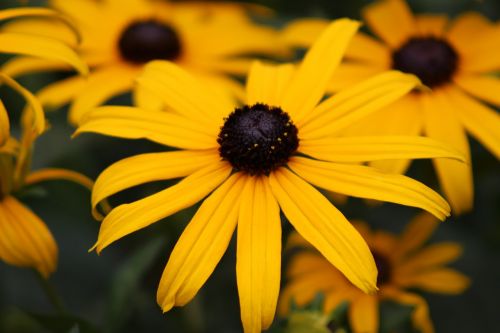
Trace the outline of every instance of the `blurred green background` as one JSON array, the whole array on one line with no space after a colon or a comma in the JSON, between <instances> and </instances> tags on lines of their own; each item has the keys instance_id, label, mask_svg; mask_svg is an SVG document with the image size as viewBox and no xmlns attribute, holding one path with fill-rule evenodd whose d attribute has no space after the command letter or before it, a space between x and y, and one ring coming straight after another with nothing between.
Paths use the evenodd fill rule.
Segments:
<instances>
[{"instance_id":1,"label":"blurred green background","mask_svg":"<svg viewBox=\"0 0 500 333\"><path fill-rule=\"evenodd\" d=\"M235 251L234 242L210 279L192 303L163 315L155 300L156 288L172 247L195 209L189 209L124 239L105 250L100 256L87 252L96 240L99 225L90 215L90 193L77 185L56 181L30 189L21 198L46 222L57 240L60 252L59 267L50 282L61 296L69 313L57 315L40 287L35 274L29 270L8 266L0 262L0 333L43 332L218 332L224 333L241 332L241 328L235 276ZM476 142L472 142L476 196L474 212L457 219L451 218L440 226L431 241L458 241L466 248L463 257L453 265L472 279L472 286L462 296L446 296L425 294L437 332L498 332L500 321L500 178L498 161ZM160 151L162 147L143 141L127 141L87 134L71 141L70 136L73 130L66 122L66 109L47 114L53 128L37 141L33 168L52 166L73 169L95 178L105 167L122 158L141 152ZM291 19L302 16L313 16L333 18L347 16L359 19L360 8L372 1L362 0L341 1L329 0L288 1L284 0L254 1L276 9L277 17L270 23L279 26ZM373 208L367 207L361 200L352 200L345 206L339 208L350 218L366 219L373 226L399 232L417 210L387 204ZM500 0L415 0L409 2L415 11L447 13L452 16L467 10L479 11L494 20L500 17ZM432 186L437 184L429 161L414 163L410 174ZM131 201L164 187L165 183L153 183L126 192L116 198L116 202ZM21 100L10 91L0 88L0 95L15 120L22 107ZM57 75L33 75L19 80L34 91L51 81L62 77ZM130 103L130 96L121 96L112 103ZM12 7L16 2L1 0L1 8ZM30 4L43 4L41 0Z\"/></svg>"}]
</instances>

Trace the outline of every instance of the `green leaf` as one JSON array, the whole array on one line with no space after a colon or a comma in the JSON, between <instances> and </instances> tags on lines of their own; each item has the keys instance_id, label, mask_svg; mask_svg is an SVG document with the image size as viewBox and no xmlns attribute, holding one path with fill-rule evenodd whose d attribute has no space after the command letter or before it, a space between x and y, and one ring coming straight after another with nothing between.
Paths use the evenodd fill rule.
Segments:
<instances>
[{"instance_id":1,"label":"green leaf","mask_svg":"<svg viewBox=\"0 0 500 333\"><path fill-rule=\"evenodd\" d=\"M97 333L99 332L93 325L86 321L82 319L75 316L69 315L49 315L27 312L26 314L36 321L44 328L51 332L56 333Z\"/></svg>"},{"instance_id":2,"label":"green leaf","mask_svg":"<svg viewBox=\"0 0 500 333\"><path fill-rule=\"evenodd\" d=\"M133 302L131 302L134 296L139 288L140 282L159 254L160 250L164 247L165 242L163 238L158 238L151 241L144 247L131 256L129 260L125 262L117 272L112 280L112 284L108 307L108 312L105 329L105 332L119 332L127 317L132 310Z\"/></svg>"}]
</instances>

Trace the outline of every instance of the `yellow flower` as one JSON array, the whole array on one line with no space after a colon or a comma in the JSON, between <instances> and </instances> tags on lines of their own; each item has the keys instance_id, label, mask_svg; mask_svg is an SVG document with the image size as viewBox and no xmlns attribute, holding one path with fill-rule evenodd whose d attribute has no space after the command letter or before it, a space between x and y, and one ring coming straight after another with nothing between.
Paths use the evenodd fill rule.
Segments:
<instances>
[{"instance_id":1,"label":"yellow flower","mask_svg":"<svg viewBox=\"0 0 500 333\"><path fill-rule=\"evenodd\" d=\"M290 247L300 246L313 251L303 251L293 257L287 270L287 277L289 281L280 297L279 311L283 315L287 314L292 298L299 306L309 303L319 291L325 294L324 312L328 313L345 301L349 302L348 318L354 333L378 333L379 319L378 307L380 301L389 300L415 307L412 316L414 325L423 333L433 333L433 326L429 316L427 303L422 297L404 289L415 288L430 292L446 294L460 294L469 286L469 279L461 273L442 266L459 258L462 251L461 245L450 242L444 242L422 247L439 223L431 216L423 212L409 223L405 231L399 237L383 231L372 232L365 223L353 223L369 245L378 268L377 284L380 289L378 293L369 295L362 292L347 280L342 274L317 252L313 250L310 244L297 234L292 234L289 239Z\"/></svg>"},{"instance_id":2,"label":"yellow flower","mask_svg":"<svg viewBox=\"0 0 500 333\"><path fill-rule=\"evenodd\" d=\"M359 26L357 22L345 19L333 22L309 51L301 64L274 66L257 63L251 68L247 84L246 106L236 107L231 101L207 87L176 65L165 61L151 62L138 80L139 84L162 97L172 112L153 111L134 107L104 106L88 113L76 133L92 132L129 139L145 138L180 150L140 155L117 162L100 175L93 189L92 200L94 207L104 199L124 189L155 180L183 178L179 183L146 198L114 208L103 220L95 247L98 252L117 240L198 202L204 201L174 247L160 283L157 299L164 312L189 302L211 274L226 249L237 225L237 278L244 332L257 332L268 327L273 319L280 283L281 239L280 209L294 227L352 282L366 292L375 291L376 267L368 248L362 238L345 218L312 184L325 189L360 197L373 198L426 209L442 219L449 214L449 206L440 196L420 183L404 176L385 174L372 168L349 163L403 155L407 157L460 156L430 139L414 137L338 138L332 133L362 116L387 104L412 90L419 82L414 76L395 72L388 72L322 101L325 89L349 42Z\"/></svg>"},{"instance_id":3,"label":"yellow flower","mask_svg":"<svg viewBox=\"0 0 500 333\"><path fill-rule=\"evenodd\" d=\"M26 187L46 180L61 179L70 180L91 188L93 184L89 179L82 175L73 171L58 169L42 169L33 172L29 172L33 146L33 143L43 127L43 113L41 105L31 93L6 76L0 73L0 78L12 88L18 91L27 101L28 105L23 114L22 135L19 141L10 136L4 145L0 146L0 259L9 264L22 267L30 267L36 269L45 279L56 269L58 252L56 243L51 233L43 221L15 197Z\"/></svg>"},{"instance_id":4,"label":"yellow flower","mask_svg":"<svg viewBox=\"0 0 500 333\"><path fill-rule=\"evenodd\" d=\"M250 58L240 57L245 54L276 54L284 52L284 47L279 47L279 37L273 29L255 24L247 16L247 9L266 13L264 8L231 4L189 3L171 3L164 1L142 0L105 0L101 1L83 0L50 0L51 6L72 18L81 32L83 40L80 49L81 55L92 69L89 78L71 77L47 87L38 93L43 105L55 108L72 101L69 118L75 125L87 110L103 103L112 97L129 91L133 88L134 80L148 61L162 59L173 61L197 76L225 91L242 94L241 85L228 76L246 74L251 62ZM9 31L36 31L40 34L54 36L69 42L66 31L53 22L31 20L10 24L5 28ZM3 67L5 71L12 75L48 70L61 69L59 65L47 61L19 58ZM156 109L160 107L157 100L146 91L134 90L134 97L139 105Z\"/></svg>"},{"instance_id":5,"label":"yellow flower","mask_svg":"<svg viewBox=\"0 0 500 333\"><path fill-rule=\"evenodd\" d=\"M346 55L347 60L339 69L332 81L331 89L336 90L392 68L416 75L432 90L410 94L389 107L365 119L349 129L345 134L417 135L422 134L450 144L470 158L469 145L466 134L468 132L499 158L500 154L500 116L482 101L500 107L500 79L488 74L500 70L500 29L476 13L466 13L450 23L444 15L413 15L404 0L382 0L369 6L362 12L368 26L381 39L377 40L361 33L356 36ZM439 159L433 161L441 187L456 214L471 210L473 203L473 180L471 164ZM307 47L327 25L326 21L309 19L293 22L283 33L289 43ZM409 160L371 162L376 166L392 172L403 173L409 165Z\"/></svg>"}]
</instances>

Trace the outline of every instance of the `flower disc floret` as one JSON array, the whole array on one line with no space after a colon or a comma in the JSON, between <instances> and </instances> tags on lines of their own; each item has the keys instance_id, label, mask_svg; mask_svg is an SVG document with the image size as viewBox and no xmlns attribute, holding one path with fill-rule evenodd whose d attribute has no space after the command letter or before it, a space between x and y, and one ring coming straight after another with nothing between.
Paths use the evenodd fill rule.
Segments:
<instances>
[{"instance_id":1,"label":"flower disc floret","mask_svg":"<svg viewBox=\"0 0 500 333\"><path fill-rule=\"evenodd\" d=\"M299 140L297 135L298 131L287 113L280 108L258 103L254 105L237 108L226 118L218 138L220 156L231 164L235 170L245 172L251 175L267 175L277 168L286 164L289 159L298 147Z\"/></svg>"}]
</instances>

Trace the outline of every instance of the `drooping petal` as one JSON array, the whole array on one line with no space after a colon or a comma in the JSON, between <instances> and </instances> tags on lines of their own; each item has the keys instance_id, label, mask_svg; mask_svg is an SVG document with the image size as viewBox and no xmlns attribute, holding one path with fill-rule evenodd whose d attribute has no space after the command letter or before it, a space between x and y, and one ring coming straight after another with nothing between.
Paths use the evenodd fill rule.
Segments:
<instances>
[{"instance_id":1,"label":"drooping petal","mask_svg":"<svg viewBox=\"0 0 500 333\"><path fill-rule=\"evenodd\" d=\"M373 295L361 295L352 301L350 307L348 311L349 319L350 324L352 325L353 333L377 333L379 325L379 313L378 300L377 296Z\"/></svg>"},{"instance_id":2,"label":"drooping petal","mask_svg":"<svg viewBox=\"0 0 500 333\"><path fill-rule=\"evenodd\" d=\"M279 207L266 180L259 178L249 178L241 196L240 211L238 220L237 241L237 255L236 268L241 316L245 332L252 332L259 333L270 326L273 321L280 289L281 253L281 225Z\"/></svg>"},{"instance_id":3,"label":"drooping petal","mask_svg":"<svg viewBox=\"0 0 500 333\"><path fill-rule=\"evenodd\" d=\"M336 208L319 192L303 180L284 168L281 168L271 174L269 180L273 193L285 215L298 232L309 242L314 246L357 287L368 293L376 291L376 280L377 270L369 249L365 242L356 230Z\"/></svg>"},{"instance_id":4,"label":"drooping petal","mask_svg":"<svg viewBox=\"0 0 500 333\"><path fill-rule=\"evenodd\" d=\"M131 90L133 84L133 80L137 73L137 70L131 67L121 66L109 66L102 69L96 70L91 73L82 89L78 93L69 110L68 117L70 122L75 125L79 124L85 113L102 104L113 97Z\"/></svg>"},{"instance_id":5,"label":"drooping petal","mask_svg":"<svg viewBox=\"0 0 500 333\"><path fill-rule=\"evenodd\" d=\"M295 69L295 66L291 64L278 65L267 65L260 62L255 62L251 68L248 76L246 88L247 92L247 105L253 105L257 103L263 103L272 106L280 106L280 102L289 84Z\"/></svg>"},{"instance_id":6,"label":"drooping petal","mask_svg":"<svg viewBox=\"0 0 500 333\"><path fill-rule=\"evenodd\" d=\"M282 30L281 34L286 43L292 47L309 48L314 42L328 26L330 23L330 21L325 19L311 18L302 18L294 20L290 23Z\"/></svg>"},{"instance_id":7,"label":"drooping petal","mask_svg":"<svg viewBox=\"0 0 500 333\"><path fill-rule=\"evenodd\" d=\"M463 274L455 270L447 268L438 268L436 269L419 272L415 272L411 275L407 275L399 280L398 284L404 287L418 288L430 292L445 294L461 294L470 284L470 280Z\"/></svg>"},{"instance_id":8,"label":"drooping petal","mask_svg":"<svg viewBox=\"0 0 500 333\"><path fill-rule=\"evenodd\" d=\"M41 72L59 70L70 70L71 66L65 64L58 61L50 61L46 59L42 59L34 57L24 56L19 56L11 59L4 63L1 68L1 72L9 76L14 77L27 74L31 74Z\"/></svg>"},{"instance_id":9,"label":"drooping petal","mask_svg":"<svg viewBox=\"0 0 500 333\"><path fill-rule=\"evenodd\" d=\"M434 217L426 212L422 212L410 221L401 235L398 242L397 247L391 255L395 262L399 261L410 253L416 250L424 244L430 237L440 222Z\"/></svg>"},{"instance_id":10,"label":"drooping petal","mask_svg":"<svg viewBox=\"0 0 500 333\"><path fill-rule=\"evenodd\" d=\"M183 306L192 299L208 278L226 250L237 223L239 207L240 202L245 198L240 198L246 179L241 173L236 173L228 179L204 201L188 225L175 245L161 279L157 294L157 301L164 312L169 311L174 306Z\"/></svg>"},{"instance_id":11,"label":"drooping petal","mask_svg":"<svg viewBox=\"0 0 500 333\"><path fill-rule=\"evenodd\" d=\"M343 129L366 116L391 104L409 92L420 84L418 78L412 75L402 73L398 71L388 71L366 80L360 83L343 90L324 101L319 105L299 124L300 136L307 139L318 138L331 135L338 131Z\"/></svg>"},{"instance_id":12,"label":"drooping petal","mask_svg":"<svg viewBox=\"0 0 500 333\"><path fill-rule=\"evenodd\" d=\"M0 202L0 257L10 264L23 267L32 267L38 270L42 276L46 278L56 269L58 253L56 242L44 222L30 210L14 198L10 196L6 196Z\"/></svg>"},{"instance_id":13,"label":"drooping petal","mask_svg":"<svg viewBox=\"0 0 500 333\"><path fill-rule=\"evenodd\" d=\"M105 218L102 222L97 242L94 247L100 252L106 247L115 241L129 234L146 227L162 219L183 209L191 206L203 198L223 182L229 175L231 171L230 166L223 162L218 162L201 169L180 181L179 183L164 190L140 200L127 204L123 204L113 209Z\"/></svg>"},{"instance_id":14,"label":"drooping petal","mask_svg":"<svg viewBox=\"0 0 500 333\"><path fill-rule=\"evenodd\" d=\"M72 77L55 82L46 86L39 91L38 91L36 95L40 102L46 109L48 111L52 110L56 110L72 101L84 87L88 81L85 77L77 76Z\"/></svg>"},{"instance_id":15,"label":"drooping petal","mask_svg":"<svg viewBox=\"0 0 500 333\"><path fill-rule=\"evenodd\" d=\"M381 0L383 1L378 1L364 8L362 12L363 17L373 32L385 41L389 45L394 48L399 46L414 33L416 28L414 18L409 7L404 0Z\"/></svg>"},{"instance_id":16,"label":"drooping petal","mask_svg":"<svg viewBox=\"0 0 500 333\"><path fill-rule=\"evenodd\" d=\"M286 111L290 113L293 120L297 123L308 113L312 112L313 109L323 97L327 86L334 72L340 63L347 47L351 39L359 27L359 22L346 19L341 19L333 22L328 27L309 50L297 70L279 105Z\"/></svg>"},{"instance_id":17,"label":"drooping petal","mask_svg":"<svg viewBox=\"0 0 500 333\"><path fill-rule=\"evenodd\" d=\"M8 114L6 109L2 101L0 99L0 147L1 147L5 144L6 144L10 137L10 123Z\"/></svg>"},{"instance_id":18,"label":"drooping petal","mask_svg":"<svg viewBox=\"0 0 500 333\"><path fill-rule=\"evenodd\" d=\"M56 180L67 180L81 185L85 187L90 190L93 187L94 183L91 179L84 175L80 173L75 171L62 169L52 168L47 168L34 171L29 174L24 181L26 185L30 185L38 183L43 181Z\"/></svg>"},{"instance_id":19,"label":"drooping petal","mask_svg":"<svg viewBox=\"0 0 500 333\"><path fill-rule=\"evenodd\" d=\"M223 118L229 114L234 108L234 105L229 103L226 99L220 98L220 94L216 93L209 87L203 84L181 68L172 63L165 61L154 61L146 65L143 72L137 80L138 84L161 97L165 104L170 107L177 113L197 123L213 126L220 126Z\"/></svg>"},{"instance_id":20,"label":"drooping petal","mask_svg":"<svg viewBox=\"0 0 500 333\"><path fill-rule=\"evenodd\" d=\"M448 92L448 100L452 103L457 115L461 121L462 125L480 142L492 152L497 159L500 159L500 117L496 111L487 107L462 93L456 89L450 89Z\"/></svg>"},{"instance_id":21,"label":"drooping petal","mask_svg":"<svg viewBox=\"0 0 500 333\"><path fill-rule=\"evenodd\" d=\"M0 81L8 86L23 96L27 103L28 107L27 111L32 111L28 114L24 114L28 121L32 122L32 127L36 134L41 134L45 129L46 124L45 121L45 117L42 106L38 100L33 94L7 75L0 73Z\"/></svg>"},{"instance_id":22,"label":"drooping petal","mask_svg":"<svg viewBox=\"0 0 500 333\"><path fill-rule=\"evenodd\" d=\"M356 137L333 137L309 140L303 139L300 144L299 151L318 159L336 162L359 162L392 159L403 159L410 158L414 159L425 158L449 158L458 160L464 162L465 158L462 154L444 143L429 138L417 136L360 136Z\"/></svg>"},{"instance_id":23,"label":"drooping petal","mask_svg":"<svg viewBox=\"0 0 500 333\"><path fill-rule=\"evenodd\" d=\"M408 177L380 172L373 168L359 165L333 163L320 161L299 157L293 157L289 163L289 167L307 181L319 187L332 191L362 198L371 199L395 203L420 208L426 210L442 220L449 216L450 210L449 206L445 200L435 192L421 183Z\"/></svg>"},{"instance_id":24,"label":"drooping petal","mask_svg":"<svg viewBox=\"0 0 500 333\"><path fill-rule=\"evenodd\" d=\"M414 306L415 308L412 314L412 319L415 326L423 333L434 333L434 330L432 322L430 318L428 306L426 301L422 297L412 293L402 291L396 288L385 288L382 290L383 294L383 298L392 300L398 303Z\"/></svg>"},{"instance_id":25,"label":"drooping petal","mask_svg":"<svg viewBox=\"0 0 500 333\"><path fill-rule=\"evenodd\" d=\"M452 104L451 99L447 100L445 96L441 95L436 91L432 95L425 96L423 106L424 107L425 121L424 130L427 136L443 142L463 153L467 159L467 163L463 163L452 160L444 159L434 159L433 163L437 172L439 181L442 188L453 209L454 213L459 214L466 212L472 209L473 201L473 181L472 168L470 164L470 154L468 141L463 127L458 117L456 107Z\"/></svg>"},{"instance_id":26,"label":"drooping petal","mask_svg":"<svg viewBox=\"0 0 500 333\"><path fill-rule=\"evenodd\" d=\"M170 179L188 176L196 171L213 163L217 164L220 160L220 158L215 150L208 150L206 151L181 151L141 154L118 161L103 171L96 180L92 193L92 207L94 210L99 203L114 194L131 187L153 181Z\"/></svg>"},{"instance_id":27,"label":"drooping petal","mask_svg":"<svg viewBox=\"0 0 500 333\"><path fill-rule=\"evenodd\" d=\"M56 60L68 64L84 75L88 74L88 67L75 52L70 47L63 43L54 39L46 38L18 33L5 32L0 34L0 52L15 54L20 54L48 59L51 60Z\"/></svg>"},{"instance_id":28,"label":"drooping petal","mask_svg":"<svg viewBox=\"0 0 500 333\"><path fill-rule=\"evenodd\" d=\"M102 106L94 109L87 113L74 135L78 135L87 132L92 132L112 136L131 139L138 139L143 138L169 146L192 150L207 149L218 147L216 142L218 128L213 127L209 128L200 123L193 122L175 113L149 110L145 110L133 107L119 106Z\"/></svg>"}]
</instances>

